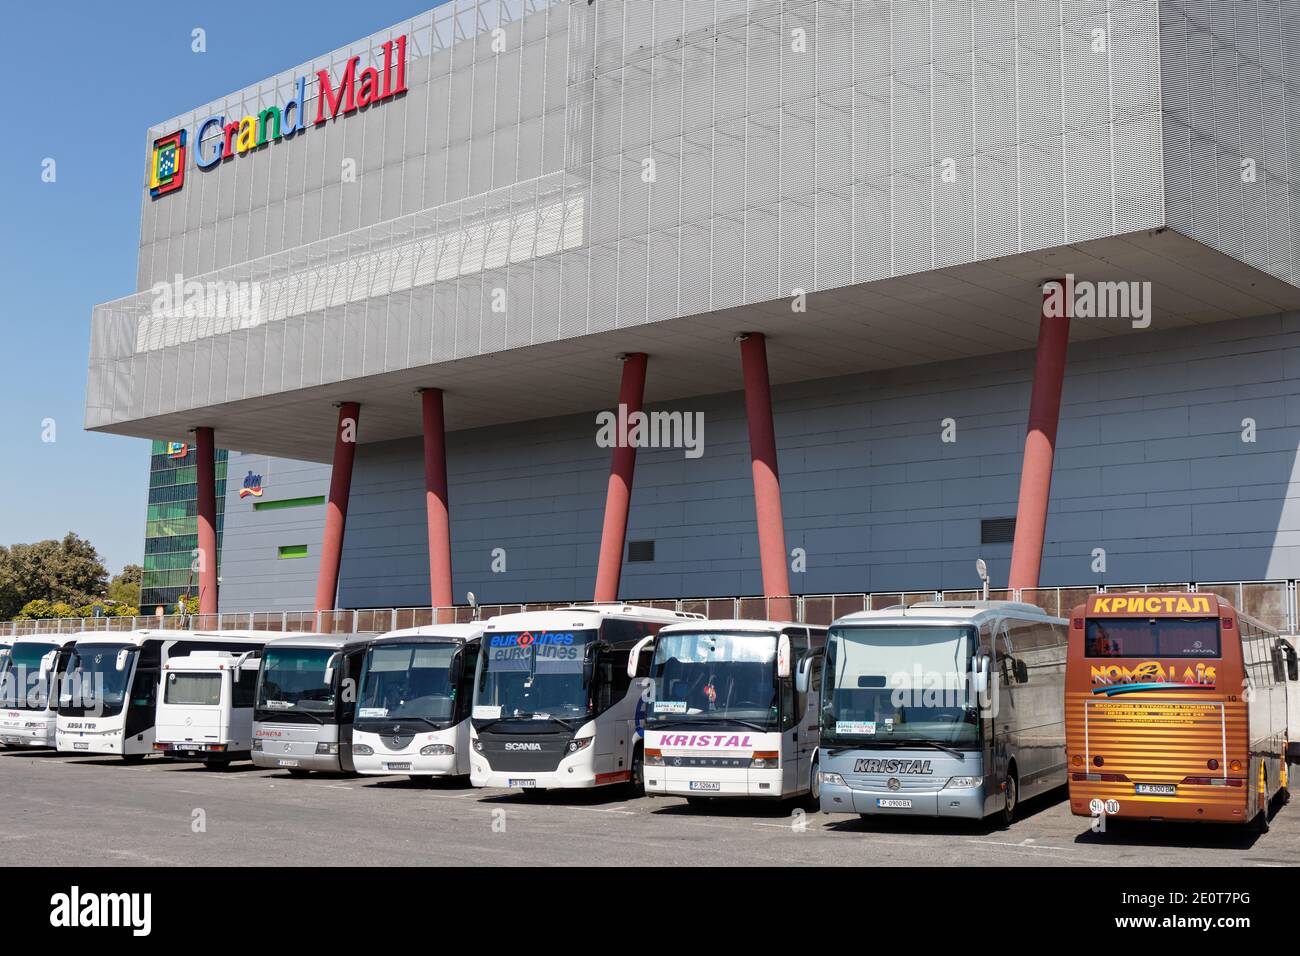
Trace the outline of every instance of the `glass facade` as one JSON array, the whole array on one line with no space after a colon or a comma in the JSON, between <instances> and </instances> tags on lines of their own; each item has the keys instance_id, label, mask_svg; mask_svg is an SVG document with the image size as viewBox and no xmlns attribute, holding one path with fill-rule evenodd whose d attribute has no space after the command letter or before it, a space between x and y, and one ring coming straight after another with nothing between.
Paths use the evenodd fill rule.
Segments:
<instances>
[{"instance_id":1,"label":"glass facade","mask_svg":"<svg viewBox=\"0 0 1300 956\"><path fill-rule=\"evenodd\" d=\"M194 443L154 441L152 445L146 522L140 609L142 613L150 613L161 603L170 614L179 596L197 596L197 575L192 569L197 539L197 461ZM227 452L217 448L215 455L218 561L219 567L223 526Z\"/></svg>"}]
</instances>

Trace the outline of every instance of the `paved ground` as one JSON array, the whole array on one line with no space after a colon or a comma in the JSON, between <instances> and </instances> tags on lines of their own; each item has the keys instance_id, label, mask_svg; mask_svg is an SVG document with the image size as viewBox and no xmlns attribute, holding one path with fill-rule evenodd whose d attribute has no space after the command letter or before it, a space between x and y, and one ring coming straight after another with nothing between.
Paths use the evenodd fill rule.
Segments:
<instances>
[{"instance_id":1,"label":"paved ground","mask_svg":"<svg viewBox=\"0 0 1300 956\"><path fill-rule=\"evenodd\" d=\"M224 774L152 757L140 765L48 753L0 751L0 866L27 865L518 865L738 865L771 864L1045 866L1134 865L1289 865L1300 862L1300 803L1280 809L1269 834L1256 838L1239 830L1190 825L1115 826L1097 836L1058 799L1025 804L1025 816L1008 830L960 824L891 821L870 825L856 818L807 813L801 832L790 805L725 804L700 812L673 798L650 799L611 792L528 796L455 784L417 785L402 777L366 778L316 775L304 780L241 763Z\"/></svg>"}]
</instances>

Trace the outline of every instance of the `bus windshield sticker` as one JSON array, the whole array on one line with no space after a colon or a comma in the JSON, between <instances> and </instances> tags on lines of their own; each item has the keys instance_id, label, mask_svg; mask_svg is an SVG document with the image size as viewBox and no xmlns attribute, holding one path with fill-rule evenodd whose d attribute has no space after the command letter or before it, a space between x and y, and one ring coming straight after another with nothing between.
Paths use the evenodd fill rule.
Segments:
<instances>
[{"instance_id":1,"label":"bus windshield sticker","mask_svg":"<svg viewBox=\"0 0 1300 956\"><path fill-rule=\"evenodd\" d=\"M686 714L688 710L687 702L683 701L655 701L653 705L654 711L658 713Z\"/></svg>"},{"instance_id":2,"label":"bus windshield sticker","mask_svg":"<svg viewBox=\"0 0 1300 956\"><path fill-rule=\"evenodd\" d=\"M876 721L836 721L835 730L836 734L846 734L875 735L876 731Z\"/></svg>"},{"instance_id":3,"label":"bus windshield sticker","mask_svg":"<svg viewBox=\"0 0 1300 956\"><path fill-rule=\"evenodd\" d=\"M358 709L358 715L362 718L383 718L388 716L388 708L384 707L364 707Z\"/></svg>"}]
</instances>

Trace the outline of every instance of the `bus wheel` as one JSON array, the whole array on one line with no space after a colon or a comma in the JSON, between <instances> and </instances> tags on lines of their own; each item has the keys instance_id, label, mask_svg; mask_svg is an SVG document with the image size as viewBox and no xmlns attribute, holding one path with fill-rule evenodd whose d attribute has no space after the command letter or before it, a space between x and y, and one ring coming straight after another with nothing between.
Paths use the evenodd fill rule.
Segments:
<instances>
[{"instance_id":1,"label":"bus wheel","mask_svg":"<svg viewBox=\"0 0 1300 956\"><path fill-rule=\"evenodd\" d=\"M809 792L807 800L809 807L813 809L820 809L820 788L821 784L820 777L819 760L814 758L811 767L809 786Z\"/></svg>"},{"instance_id":2,"label":"bus wheel","mask_svg":"<svg viewBox=\"0 0 1300 956\"><path fill-rule=\"evenodd\" d=\"M1014 821L1018 803L1018 783L1015 775L1013 771L1007 775L1004 793L1005 795L1004 807L998 815L999 825L1004 828L1009 827Z\"/></svg>"},{"instance_id":3,"label":"bus wheel","mask_svg":"<svg viewBox=\"0 0 1300 956\"><path fill-rule=\"evenodd\" d=\"M631 765L631 775L629 784L637 796L644 794L644 760L642 743L635 746Z\"/></svg>"}]
</instances>

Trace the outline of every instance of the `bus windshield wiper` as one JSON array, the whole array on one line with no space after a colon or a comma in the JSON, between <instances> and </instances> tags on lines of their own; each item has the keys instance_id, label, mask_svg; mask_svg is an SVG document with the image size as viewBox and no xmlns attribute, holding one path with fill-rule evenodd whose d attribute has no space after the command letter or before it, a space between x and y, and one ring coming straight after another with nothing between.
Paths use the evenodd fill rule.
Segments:
<instances>
[{"instance_id":1,"label":"bus windshield wiper","mask_svg":"<svg viewBox=\"0 0 1300 956\"><path fill-rule=\"evenodd\" d=\"M926 746L941 750L960 759L964 760L965 756L962 752L932 740L916 740L914 741L899 741L900 746L906 746L910 745L921 746Z\"/></svg>"}]
</instances>

